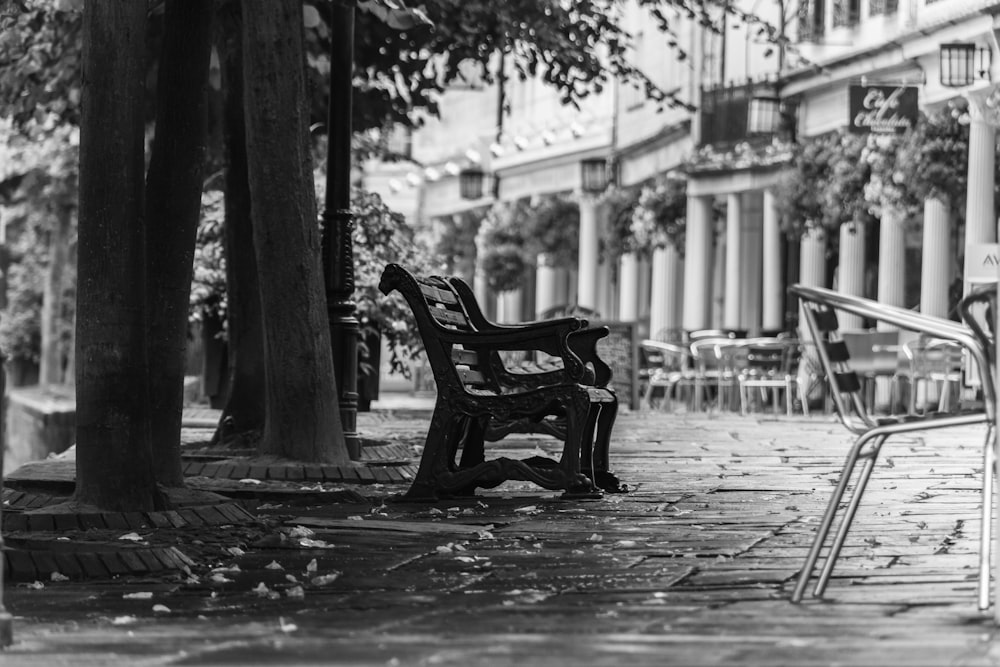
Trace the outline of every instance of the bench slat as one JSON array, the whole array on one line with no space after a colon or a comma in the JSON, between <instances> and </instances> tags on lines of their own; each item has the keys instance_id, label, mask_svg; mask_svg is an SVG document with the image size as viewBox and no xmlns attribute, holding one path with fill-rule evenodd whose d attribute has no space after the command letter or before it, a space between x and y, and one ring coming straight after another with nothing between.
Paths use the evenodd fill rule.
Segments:
<instances>
[{"instance_id":1,"label":"bench slat","mask_svg":"<svg viewBox=\"0 0 1000 667\"><path fill-rule=\"evenodd\" d=\"M478 365L479 361L479 355L475 351L460 349L452 349L452 360L457 364L469 365L470 366Z\"/></svg>"},{"instance_id":2,"label":"bench slat","mask_svg":"<svg viewBox=\"0 0 1000 667\"><path fill-rule=\"evenodd\" d=\"M485 385L485 376L479 371L470 369L457 367L456 369L463 383L467 385L480 386Z\"/></svg>"},{"instance_id":3,"label":"bench slat","mask_svg":"<svg viewBox=\"0 0 1000 667\"><path fill-rule=\"evenodd\" d=\"M462 313L441 308L436 307L432 307L428 309L432 315L437 321L445 324L456 325L463 327L468 327L468 320Z\"/></svg>"},{"instance_id":4,"label":"bench slat","mask_svg":"<svg viewBox=\"0 0 1000 667\"><path fill-rule=\"evenodd\" d=\"M454 293L424 283L420 283L420 289L424 296L438 302L448 304L457 304L458 300Z\"/></svg>"}]
</instances>

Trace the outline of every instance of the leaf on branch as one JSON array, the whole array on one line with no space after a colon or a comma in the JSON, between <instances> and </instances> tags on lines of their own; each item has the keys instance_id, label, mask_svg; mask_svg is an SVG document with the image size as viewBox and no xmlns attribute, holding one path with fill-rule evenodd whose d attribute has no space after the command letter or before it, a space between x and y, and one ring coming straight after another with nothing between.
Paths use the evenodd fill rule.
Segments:
<instances>
[{"instance_id":1,"label":"leaf on branch","mask_svg":"<svg viewBox=\"0 0 1000 667\"><path fill-rule=\"evenodd\" d=\"M420 9L406 7L403 3L390 0L363 0L357 4L359 8L372 14L392 28L401 31L409 30L422 25L434 25L428 16Z\"/></svg>"}]
</instances>

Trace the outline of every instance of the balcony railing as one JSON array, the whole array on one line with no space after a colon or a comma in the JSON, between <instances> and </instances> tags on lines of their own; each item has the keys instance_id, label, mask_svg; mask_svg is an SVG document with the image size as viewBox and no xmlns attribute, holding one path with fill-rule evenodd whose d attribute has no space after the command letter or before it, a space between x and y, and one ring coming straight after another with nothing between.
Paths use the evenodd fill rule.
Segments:
<instances>
[{"instance_id":1,"label":"balcony railing","mask_svg":"<svg viewBox=\"0 0 1000 667\"><path fill-rule=\"evenodd\" d=\"M769 140L776 135L791 139L785 136L790 130L790 114L795 115L788 105L778 100L773 84L761 82L751 83L702 90L700 146L710 145L722 147L744 141L753 141L757 139Z\"/></svg>"}]
</instances>

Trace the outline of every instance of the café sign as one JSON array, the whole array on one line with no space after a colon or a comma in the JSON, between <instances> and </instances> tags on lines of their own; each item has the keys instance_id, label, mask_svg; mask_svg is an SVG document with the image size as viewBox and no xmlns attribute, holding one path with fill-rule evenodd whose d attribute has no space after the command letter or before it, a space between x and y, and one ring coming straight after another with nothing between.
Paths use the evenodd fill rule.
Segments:
<instances>
[{"instance_id":1,"label":"caf\u00e9 sign","mask_svg":"<svg viewBox=\"0 0 1000 667\"><path fill-rule=\"evenodd\" d=\"M849 128L854 133L894 134L902 133L914 126L918 119L918 90L916 86L876 85L851 85L849 91Z\"/></svg>"}]
</instances>

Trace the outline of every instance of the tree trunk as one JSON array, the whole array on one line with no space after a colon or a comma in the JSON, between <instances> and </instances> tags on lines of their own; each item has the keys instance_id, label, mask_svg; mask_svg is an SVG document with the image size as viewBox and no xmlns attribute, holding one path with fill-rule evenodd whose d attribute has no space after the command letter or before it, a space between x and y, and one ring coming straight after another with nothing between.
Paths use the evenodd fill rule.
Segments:
<instances>
[{"instance_id":1,"label":"tree trunk","mask_svg":"<svg viewBox=\"0 0 1000 667\"><path fill-rule=\"evenodd\" d=\"M258 441L264 427L265 401L264 347L260 298L256 258L254 252L251 216L251 198L248 178L243 105L243 66L239 2L230 2L220 14L220 28L217 32L217 49L220 55L224 99L222 124L226 154L224 249L226 260L227 314L230 380L228 396L214 440L236 444Z\"/></svg>"},{"instance_id":2,"label":"tree trunk","mask_svg":"<svg viewBox=\"0 0 1000 667\"><path fill-rule=\"evenodd\" d=\"M147 297L149 320L148 342L151 373L149 379L151 434L155 472L159 484L176 487L184 484L180 455L180 434L184 393L183 389L193 257L200 212L206 149L206 115L209 57L211 49L213 3L208 1L166 0L164 19L164 32L157 79L156 127L147 177L147 263L149 274Z\"/></svg>"},{"instance_id":3,"label":"tree trunk","mask_svg":"<svg viewBox=\"0 0 1000 667\"><path fill-rule=\"evenodd\" d=\"M70 236L72 216L72 209L68 206L57 204L53 229L49 237L49 256L44 279L43 296L41 315L41 325L40 384L45 385L62 385L65 376L62 343L60 339L61 320L65 293L65 271L70 261Z\"/></svg>"},{"instance_id":4,"label":"tree trunk","mask_svg":"<svg viewBox=\"0 0 1000 667\"><path fill-rule=\"evenodd\" d=\"M304 461L348 464L334 378L323 274L320 258L320 239L309 140L309 124L304 72L302 7L300 0L245 0L243 17L246 138L255 251L259 269L265 352L265 427L258 451Z\"/></svg>"},{"instance_id":5,"label":"tree trunk","mask_svg":"<svg viewBox=\"0 0 1000 667\"><path fill-rule=\"evenodd\" d=\"M80 153L79 265L76 372L77 376L77 459L76 501L111 511L150 511L161 505L155 483L149 437L146 342L143 195L144 148L143 87L145 72L146 3L87 0L83 13L82 106Z\"/></svg>"}]
</instances>

